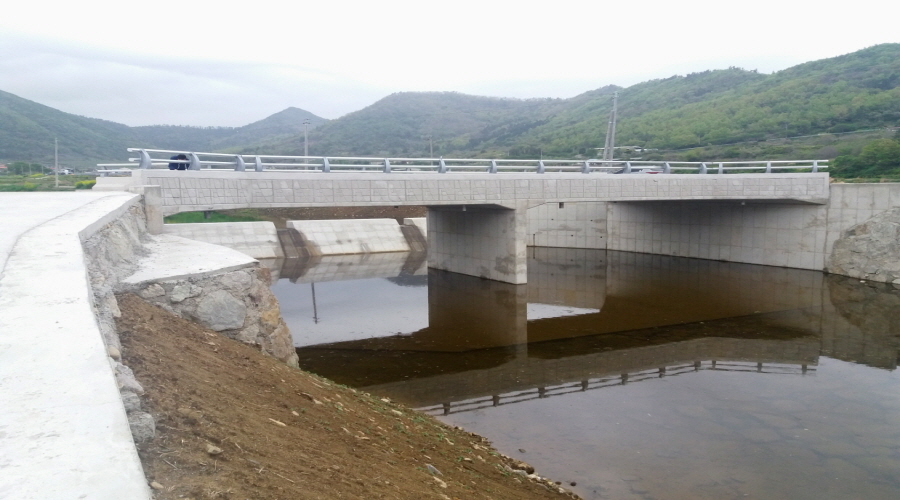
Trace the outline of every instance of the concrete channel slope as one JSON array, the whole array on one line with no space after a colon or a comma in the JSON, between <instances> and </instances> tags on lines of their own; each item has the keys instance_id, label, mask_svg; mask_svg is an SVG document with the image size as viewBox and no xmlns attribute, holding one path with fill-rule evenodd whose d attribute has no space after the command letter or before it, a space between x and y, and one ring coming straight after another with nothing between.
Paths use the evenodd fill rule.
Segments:
<instances>
[{"instance_id":1,"label":"concrete channel slope","mask_svg":"<svg viewBox=\"0 0 900 500\"><path fill-rule=\"evenodd\" d=\"M81 242L134 203L138 196L131 193L0 193L4 214L0 227L0 257L3 267L0 276L0 499L147 499L151 497L134 444L118 388L92 307L90 287Z\"/></svg>"}]
</instances>

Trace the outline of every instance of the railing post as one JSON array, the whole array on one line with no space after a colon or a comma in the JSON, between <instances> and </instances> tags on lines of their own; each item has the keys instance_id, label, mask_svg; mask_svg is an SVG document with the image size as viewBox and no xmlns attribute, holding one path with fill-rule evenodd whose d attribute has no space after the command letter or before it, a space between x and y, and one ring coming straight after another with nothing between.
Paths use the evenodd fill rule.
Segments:
<instances>
[{"instance_id":1,"label":"railing post","mask_svg":"<svg viewBox=\"0 0 900 500\"><path fill-rule=\"evenodd\" d=\"M391 173L391 167L389 159L385 158L383 161L384 169L383 167L383 172L386 173Z\"/></svg>"},{"instance_id":2,"label":"railing post","mask_svg":"<svg viewBox=\"0 0 900 500\"><path fill-rule=\"evenodd\" d=\"M152 168L152 160L148 152L142 149L138 151L140 156L139 169L148 169Z\"/></svg>"},{"instance_id":3,"label":"railing post","mask_svg":"<svg viewBox=\"0 0 900 500\"><path fill-rule=\"evenodd\" d=\"M671 170L669 162L665 162L664 165L664 174L670 174L671 172Z\"/></svg>"},{"instance_id":4,"label":"railing post","mask_svg":"<svg viewBox=\"0 0 900 500\"><path fill-rule=\"evenodd\" d=\"M490 159L490 164L489 173L494 174L498 173L497 172L497 165L496 160L492 159L491 161Z\"/></svg>"},{"instance_id":5,"label":"railing post","mask_svg":"<svg viewBox=\"0 0 900 500\"><path fill-rule=\"evenodd\" d=\"M628 174L633 172L632 171L631 162L626 162L626 166L624 170L624 173Z\"/></svg>"},{"instance_id":6,"label":"railing post","mask_svg":"<svg viewBox=\"0 0 900 500\"><path fill-rule=\"evenodd\" d=\"M581 172L584 174L589 174L590 172L590 162L588 161L584 161L582 167Z\"/></svg>"},{"instance_id":7,"label":"railing post","mask_svg":"<svg viewBox=\"0 0 900 500\"><path fill-rule=\"evenodd\" d=\"M235 171L238 171L243 172L246 170L246 166L244 161L242 157L242 155L236 155L236 162Z\"/></svg>"},{"instance_id":8,"label":"railing post","mask_svg":"<svg viewBox=\"0 0 900 500\"><path fill-rule=\"evenodd\" d=\"M446 173L447 171L447 166L442 156L439 160L439 164L438 173Z\"/></svg>"},{"instance_id":9,"label":"railing post","mask_svg":"<svg viewBox=\"0 0 900 500\"><path fill-rule=\"evenodd\" d=\"M818 171L818 161L814 159L812 169L812 173L817 173Z\"/></svg>"},{"instance_id":10,"label":"railing post","mask_svg":"<svg viewBox=\"0 0 900 500\"><path fill-rule=\"evenodd\" d=\"M766 169L765 172L766 174L770 174L772 172L771 167L771 161L768 161L766 165Z\"/></svg>"},{"instance_id":11,"label":"railing post","mask_svg":"<svg viewBox=\"0 0 900 500\"><path fill-rule=\"evenodd\" d=\"M201 166L199 158L197 154L191 151L190 156L190 163L188 167L188 170L200 170Z\"/></svg>"},{"instance_id":12,"label":"railing post","mask_svg":"<svg viewBox=\"0 0 900 500\"><path fill-rule=\"evenodd\" d=\"M330 172L330 164L327 157L323 157L323 163L322 168L323 172L328 173Z\"/></svg>"},{"instance_id":13,"label":"railing post","mask_svg":"<svg viewBox=\"0 0 900 500\"><path fill-rule=\"evenodd\" d=\"M718 164L718 174L723 174L724 172L723 167L723 163L721 162L719 163Z\"/></svg>"},{"instance_id":14,"label":"railing post","mask_svg":"<svg viewBox=\"0 0 900 500\"><path fill-rule=\"evenodd\" d=\"M705 162L702 162L699 168L699 173L702 174L707 174L707 167Z\"/></svg>"},{"instance_id":15,"label":"railing post","mask_svg":"<svg viewBox=\"0 0 900 500\"><path fill-rule=\"evenodd\" d=\"M545 173L545 166L543 160L539 160L537 171L538 174L541 174Z\"/></svg>"},{"instance_id":16,"label":"railing post","mask_svg":"<svg viewBox=\"0 0 900 500\"><path fill-rule=\"evenodd\" d=\"M255 171L258 172L262 172L264 169L260 156L256 156L255 159Z\"/></svg>"}]
</instances>

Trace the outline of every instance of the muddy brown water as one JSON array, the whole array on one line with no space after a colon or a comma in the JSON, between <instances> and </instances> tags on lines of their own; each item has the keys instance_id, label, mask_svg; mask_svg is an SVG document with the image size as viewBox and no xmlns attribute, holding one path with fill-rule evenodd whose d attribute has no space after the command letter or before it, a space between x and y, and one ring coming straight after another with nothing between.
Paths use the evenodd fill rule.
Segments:
<instances>
[{"instance_id":1,"label":"muddy brown water","mask_svg":"<svg viewBox=\"0 0 900 500\"><path fill-rule=\"evenodd\" d=\"M667 499L786 498L797 499L896 498L900 493L900 377L896 371L900 338L900 292L894 287L809 271L619 252L529 248L529 284L517 286L427 269L423 260L403 254L325 258L306 269L295 265L272 285L295 340L302 367L341 383L392 398L491 439L503 453L533 464L540 474L559 480L587 499Z\"/></svg>"}]
</instances>

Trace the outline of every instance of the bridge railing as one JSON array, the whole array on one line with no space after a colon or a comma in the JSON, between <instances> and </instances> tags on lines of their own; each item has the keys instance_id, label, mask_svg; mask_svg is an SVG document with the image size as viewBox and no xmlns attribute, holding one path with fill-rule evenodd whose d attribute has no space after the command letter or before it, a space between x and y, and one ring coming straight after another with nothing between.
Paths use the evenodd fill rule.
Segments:
<instances>
[{"instance_id":1,"label":"bridge railing","mask_svg":"<svg viewBox=\"0 0 900 500\"><path fill-rule=\"evenodd\" d=\"M492 174L511 173L544 173L553 172L623 174L635 173L650 174L716 174L739 173L815 172L828 168L828 160L803 160L702 162L599 160L529 159L434 158L291 156L234 154L168 150L129 148L128 152L137 153L138 157L130 158L128 163L98 164L100 175L130 175L131 169L168 169L171 163L182 166L187 170L215 170L271 172L289 171L303 173L373 172L380 173L488 173ZM171 159L177 155L185 155L183 160Z\"/></svg>"},{"instance_id":2,"label":"bridge railing","mask_svg":"<svg viewBox=\"0 0 900 500\"><path fill-rule=\"evenodd\" d=\"M435 416L460 413L513 404L535 399L541 399L573 393L624 385L633 383L659 379L707 370L788 375L811 375L816 373L816 367L801 363L796 364L771 362L723 361L712 360L664 366L654 369L648 369L590 378L577 382L571 382L468 399L420 407L415 410Z\"/></svg>"}]
</instances>

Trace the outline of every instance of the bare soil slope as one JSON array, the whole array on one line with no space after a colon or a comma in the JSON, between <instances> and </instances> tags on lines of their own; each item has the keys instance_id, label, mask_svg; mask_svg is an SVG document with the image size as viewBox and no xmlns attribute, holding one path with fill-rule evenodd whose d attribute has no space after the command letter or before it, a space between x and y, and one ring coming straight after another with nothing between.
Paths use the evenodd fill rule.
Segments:
<instances>
[{"instance_id":1,"label":"bare soil slope","mask_svg":"<svg viewBox=\"0 0 900 500\"><path fill-rule=\"evenodd\" d=\"M122 316L116 323L123 342L125 361L145 388L142 404L157 420L157 437L138 446L148 480L153 481L157 499L371 499L530 499L575 497L546 481L535 481L508 466L523 466L501 456L483 439L382 399L289 367L251 348L150 305L133 294L118 297Z\"/></svg>"}]
</instances>

